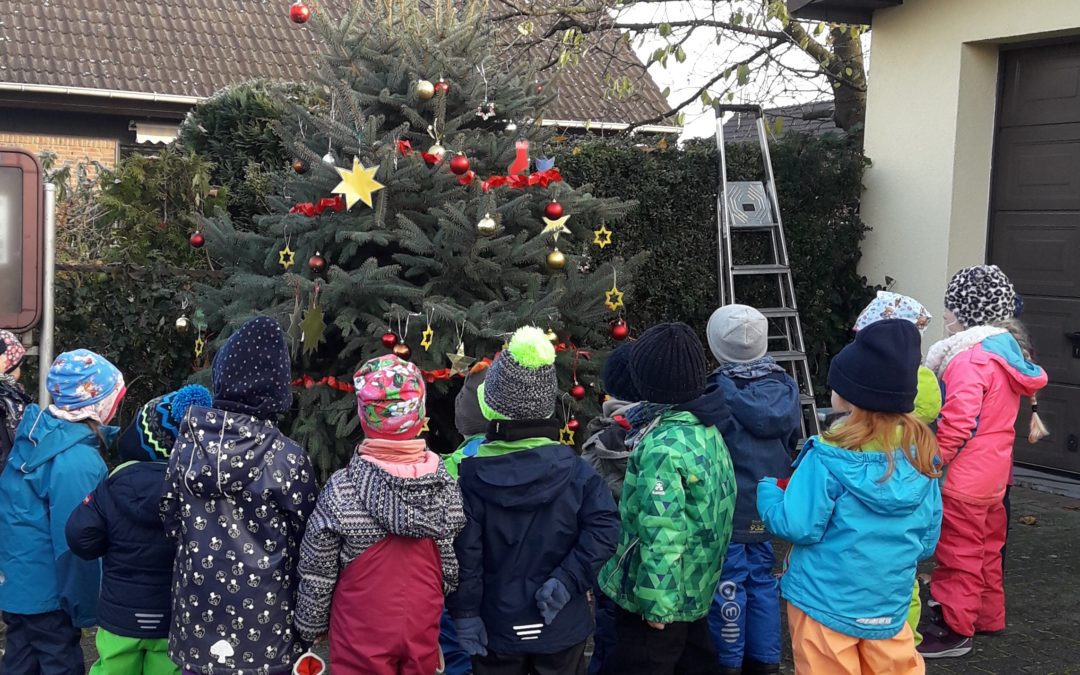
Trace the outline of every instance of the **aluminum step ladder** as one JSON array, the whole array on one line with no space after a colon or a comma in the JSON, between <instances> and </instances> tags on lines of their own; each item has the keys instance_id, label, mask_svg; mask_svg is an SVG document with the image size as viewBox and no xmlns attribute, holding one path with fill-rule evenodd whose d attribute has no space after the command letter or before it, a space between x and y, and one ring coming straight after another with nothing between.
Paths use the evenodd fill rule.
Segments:
<instances>
[{"instance_id":1,"label":"aluminum step ladder","mask_svg":"<svg viewBox=\"0 0 1080 675\"><path fill-rule=\"evenodd\" d=\"M720 180L717 203L718 229L718 273L720 304L725 305L742 301L756 306L769 319L769 353L798 383L803 411L803 439L819 432L818 415L794 289L769 149L763 109L756 105L717 105L715 109L717 142L720 164ZM755 122L763 166L764 182L729 182L723 118L728 113L751 116ZM747 250L767 252L762 260L736 260L736 247L755 237L759 246L748 246ZM766 305L751 301L746 290L737 293L737 283L740 288L753 285L762 297L767 296Z\"/></svg>"}]
</instances>

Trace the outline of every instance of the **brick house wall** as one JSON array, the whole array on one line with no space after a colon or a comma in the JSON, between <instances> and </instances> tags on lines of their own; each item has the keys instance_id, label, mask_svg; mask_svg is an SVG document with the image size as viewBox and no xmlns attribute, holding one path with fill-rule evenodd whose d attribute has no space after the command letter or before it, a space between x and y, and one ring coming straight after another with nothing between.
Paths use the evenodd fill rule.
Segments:
<instances>
[{"instance_id":1,"label":"brick house wall","mask_svg":"<svg viewBox=\"0 0 1080 675\"><path fill-rule=\"evenodd\" d=\"M100 138L77 136L68 136L0 131L0 146L15 147L25 149L39 155L45 151L54 152L58 157L58 165L69 163L73 165L81 162L89 164L96 162L108 167L114 166L118 159L119 143L116 138Z\"/></svg>"}]
</instances>

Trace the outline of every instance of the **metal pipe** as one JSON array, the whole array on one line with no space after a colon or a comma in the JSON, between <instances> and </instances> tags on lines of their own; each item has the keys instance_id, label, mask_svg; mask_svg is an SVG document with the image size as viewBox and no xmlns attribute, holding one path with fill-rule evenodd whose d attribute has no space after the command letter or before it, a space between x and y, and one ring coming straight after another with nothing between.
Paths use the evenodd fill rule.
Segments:
<instances>
[{"instance_id":1,"label":"metal pipe","mask_svg":"<svg viewBox=\"0 0 1080 675\"><path fill-rule=\"evenodd\" d=\"M39 405L43 408L47 407L51 401L47 380L48 371L53 361L55 322L55 293L56 187L52 182L44 184L45 208L43 247L44 251L43 271L44 275L43 294L43 314L39 344Z\"/></svg>"},{"instance_id":2,"label":"metal pipe","mask_svg":"<svg viewBox=\"0 0 1080 675\"><path fill-rule=\"evenodd\" d=\"M12 91L26 93L37 93L94 97L110 99L118 99L177 104L192 106L204 100L204 97L163 94L118 90L111 90L50 85L40 85L11 82L0 82L0 91Z\"/></svg>"}]
</instances>

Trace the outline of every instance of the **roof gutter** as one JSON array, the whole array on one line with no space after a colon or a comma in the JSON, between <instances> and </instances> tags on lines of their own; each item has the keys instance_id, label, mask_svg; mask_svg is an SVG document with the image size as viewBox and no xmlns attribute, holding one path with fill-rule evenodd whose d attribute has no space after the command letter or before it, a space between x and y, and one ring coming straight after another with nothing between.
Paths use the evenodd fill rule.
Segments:
<instances>
[{"instance_id":1,"label":"roof gutter","mask_svg":"<svg viewBox=\"0 0 1080 675\"><path fill-rule=\"evenodd\" d=\"M193 106L204 100L203 97L171 95L152 93L129 91L47 85L42 85L8 82L0 82L0 91L11 91L25 93L51 94L112 99L117 99Z\"/></svg>"},{"instance_id":2,"label":"roof gutter","mask_svg":"<svg viewBox=\"0 0 1080 675\"><path fill-rule=\"evenodd\" d=\"M558 120L544 119L540 122L542 126L569 128L579 128L589 130L616 131L625 131L632 126L627 123L599 122L587 122L568 120ZM682 134L683 128L679 126L655 125L641 125L633 129L633 133L653 133Z\"/></svg>"}]
</instances>

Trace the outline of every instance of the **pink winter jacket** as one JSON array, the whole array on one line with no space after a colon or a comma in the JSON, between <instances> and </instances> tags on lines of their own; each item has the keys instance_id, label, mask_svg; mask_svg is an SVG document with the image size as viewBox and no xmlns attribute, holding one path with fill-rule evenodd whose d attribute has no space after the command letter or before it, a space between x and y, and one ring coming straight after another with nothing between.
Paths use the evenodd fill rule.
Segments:
<instances>
[{"instance_id":1,"label":"pink winter jacket","mask_svg":"<svg viewBox=\"0 0 1080 675\"><path fill-rule=\"evenodd\" d=\"M945 395L937 432L945 474L942 492L947 496L972 504L991 504L1002 499L1011 474L1016 420L1022 395L1029 397L1047 384L1047 375L1042 368L1025 360L1017 343L1007 332L984 339L942 364Z\"/></svg>"}]
</instances>

